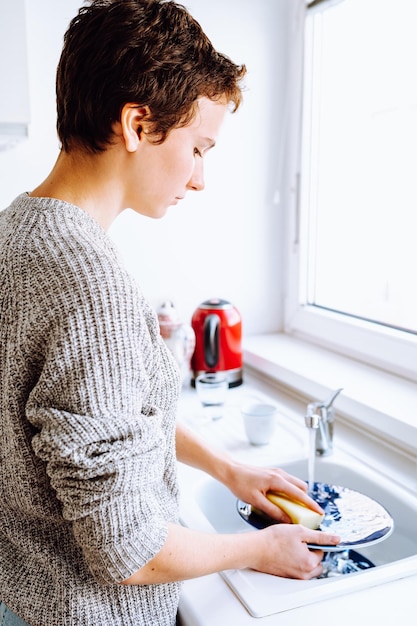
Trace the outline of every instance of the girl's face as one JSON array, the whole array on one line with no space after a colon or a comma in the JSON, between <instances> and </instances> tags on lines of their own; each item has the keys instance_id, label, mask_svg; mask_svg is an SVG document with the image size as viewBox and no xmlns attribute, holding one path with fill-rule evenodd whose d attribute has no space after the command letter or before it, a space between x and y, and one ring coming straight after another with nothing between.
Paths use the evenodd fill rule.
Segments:
<instances>
[{"instance_id":1,"label":"girl's face","mask_svg":"<svg viewBox=\"0 0 417 626\"><path fill-rule=\"evenodd\" d=\"M165 214L169 206L177 204L186 194L188 190L198 191L204 189L204 169L203 160L205 155L214 145L228 107L225 102L214 102L206 98L200 98L194 121L186 127L173 129L162 144L156 145L147 139L146 134L142 133L141 139L135 155L135 164L128 187L127 205L140 214L159 219Z\"/></svg>"}]
</instances>

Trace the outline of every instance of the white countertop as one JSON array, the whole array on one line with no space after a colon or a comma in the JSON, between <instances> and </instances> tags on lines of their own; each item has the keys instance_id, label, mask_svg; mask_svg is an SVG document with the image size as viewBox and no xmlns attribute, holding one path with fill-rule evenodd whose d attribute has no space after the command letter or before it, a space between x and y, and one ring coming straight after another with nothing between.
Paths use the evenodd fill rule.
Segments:
<instances>
[{"instance_id":1,"label":"white countertop","mask_svg":"<svg viewBox=\"0 0 417 626\"><path fill-rule=\"evenodd\" d=\"M311 623L326 623L326 619L332 619L339 626L350 626L354 623L361 625L374 621L380 626L390 626L402 619L405 623L414 623L414 615L417 611L417 574L382 584L297 608L260 618L253 618L219 573L184 582L180 604L181 626L228 626L232 624L270 626L298 626L305 620ZM243 385L229 391L228 411L234 414L233 428L229 419L225 419L206 425L194 390L184 388L180 405L179 418L206 438L208 442L226 450L236 458L256 464L276 463L277 455L280 463L289 459L288 450L273 440L268 446L258 447L251 446L247 443L242 424L235 418L244 396L258 393L264 397L273 398L280 408L300 419L300 446L299 455L307 454L308 444L308 433L303 427L303 407L293 399L284 397L266 385L259 385L257 380L250 380ZM335 447L346 443L345 449L350 450L354 448L364 454L361 445L365 445L336 423ZM399 484L405 484L401 477L408 467L407 463L402 467L400 457L395 450L394 457L385 459L390 465L388 475L398 476ZM180 466L180 482L182 491L187 487L187 467L183 473ZM367 451L374 454L377 449L375 444ZM416 477L410 476L410 485ZM373 464L368 455L367 462ZM383 461L379 457L378 465ZM341 440L346 436L346 442Z\"/></svg>"},{"instance_id":2,"label":"white countertop","mask_svg":"<svg viewBox=\"0 0 417 626\"><path fill-rule=\"evenodd\" d=\"M417 576L395 581L359 592L337 597L333 599L302 607L263 618L253 618L229 588L220 575L215 574L184 583L180 605L180 613L183 626L277 626L299 626L303 624L337 624L337 626L362 626L373 624L380 626L392 626L396 624L414 624L417 611Z\"/></svg>"}]
</instances>

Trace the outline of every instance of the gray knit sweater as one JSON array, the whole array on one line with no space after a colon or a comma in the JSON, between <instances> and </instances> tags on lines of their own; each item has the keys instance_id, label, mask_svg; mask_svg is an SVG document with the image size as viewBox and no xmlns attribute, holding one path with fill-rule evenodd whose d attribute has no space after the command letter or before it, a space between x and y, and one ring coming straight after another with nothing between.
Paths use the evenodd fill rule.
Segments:
<instances>
[{"instance_id":1,"label":"gray knit sweater","mask_svg":"<svg viewBox=\"0 0 417 626\"><path fill-rule=\"evenodd\" d=\"M168 521L178 522L178 496L175 453L175 416L180 384L178 372L161 339L156 316L124 268L109 237L89 215L73 205L51 199L38 199L22 194L0 216L0 599L32 626L166 626L174 625L180 585L125 586L116 584L130 576L158 552L166 539Z\"/></svg>"}]
</instances>

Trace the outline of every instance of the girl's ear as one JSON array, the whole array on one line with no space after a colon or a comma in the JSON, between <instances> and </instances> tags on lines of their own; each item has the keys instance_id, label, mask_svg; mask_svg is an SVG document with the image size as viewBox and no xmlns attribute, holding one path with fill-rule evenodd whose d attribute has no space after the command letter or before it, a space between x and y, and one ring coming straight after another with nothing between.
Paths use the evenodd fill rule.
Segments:
<instances>
[{"instance_id":1,"label":"girl's ear","mask_svg":"<svg viewBox=\"0 0 417 626\"><path fill-rule=\"evenodd\" d=\"M149 108L145 106L139 106L136 104L128 103L123 106L121 114L120 122L122 130L122 134L125 142L126 148L129 152L133 152L137 150L140 142L143 138L143 130L147 123L146 121L149 116Z\"/></svg>"}]
</instances>

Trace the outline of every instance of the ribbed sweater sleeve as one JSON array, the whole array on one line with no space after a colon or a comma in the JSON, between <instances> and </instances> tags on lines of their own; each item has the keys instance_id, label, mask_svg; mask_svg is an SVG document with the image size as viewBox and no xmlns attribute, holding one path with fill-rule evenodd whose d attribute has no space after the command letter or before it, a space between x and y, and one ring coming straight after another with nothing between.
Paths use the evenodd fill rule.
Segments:
<instances>
[{"instance_id":1,"label":"ribbed sweater sleeve","mask_svg":"<svg viewBox=\"0 0 417 626\"><path fill-rule=\"evenodd\" d=\"M14 275L9 277L20 285L13 290L21 300L14 305L23 339L16 345L22 362L30 358L30 392L26 406L26 416L34 432L32 444L35 453L46 465L47 475L61 505L64 519L71 522L74 536L92 573L101 584L120 582L145 564L160 550L166 539L168 520L177 521L177 510L173 505L176 495L173 413L179 386L178 374L160 338L156 318L131 278L124 270L108 237L91 218L75 207L51 200L42 203L40 209L26 214L26 229L21 228Z\"/></svg>"}]
</instances>

